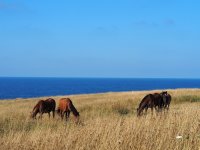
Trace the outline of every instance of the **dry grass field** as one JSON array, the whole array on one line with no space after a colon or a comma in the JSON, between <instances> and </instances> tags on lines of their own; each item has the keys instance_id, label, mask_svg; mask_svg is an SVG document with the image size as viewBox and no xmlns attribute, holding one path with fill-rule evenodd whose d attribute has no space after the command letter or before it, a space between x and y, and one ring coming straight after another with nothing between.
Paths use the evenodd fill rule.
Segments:
<instances>
[{"instance_id":1,"label":"dry grass field","mask_svg":"<svg viewBox=\"0 0 200 150\"><path fill-rule=\"evenodd\" d=\"M200 150L200 89L179 89L175 90L169 90L169 92L172 96L172 103L169 112L155 113L152 116L149 109L147 114L138 118L136 115L136 109L141 99L148 93L152 93L157 91L127 92L96 94L69 96L62 96L63 97L70 97L80 113L80 122L76 125L71 114L69 122L63 121L57 116L53 119L49 119L47 114L44 114L42 120L33 120L29 118L30 112L35 104L37 103L38 98L34 99L0 100L0 149L3 150L24 150L22 149L30 150L35 149L48 150L59 150L66 149L70 150L74 149L87 150L99 149L106 150L160 150ZM59 97L51 97L56 99L56 102L61 96ZM176 137L180 136L183 138L177 139Z\"/></svg>"}]
</instances>

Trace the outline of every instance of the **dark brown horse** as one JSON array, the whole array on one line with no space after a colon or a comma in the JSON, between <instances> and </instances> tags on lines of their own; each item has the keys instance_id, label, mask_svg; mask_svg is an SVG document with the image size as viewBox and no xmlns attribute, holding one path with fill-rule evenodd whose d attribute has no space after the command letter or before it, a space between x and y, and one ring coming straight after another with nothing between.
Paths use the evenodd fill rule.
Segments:
<instances>
[{"instance_id":1,"label":"dark brown horse","mask_svg":"<svg viewBox=\"0 0 200 150\"><path fill-rule=\"evenodd\" d=\"M137 116L140 116L144 109L145 109L146 114L149 107L150 109L151 107L151 111L153 114L154 100L154 96L151 94L149 94L145 96L140 103L138 108L137 109Z\"/></svg>"},{"instance_id":2,"label":"dark brown horse","mask_svg":"<svg viewBox=\"0 0 200 150\"><path fill-rule=\"evenodd\" d=\"M36 116L39 112L40 116L40 118L42 118L42 114L44 113L48 113L50 119L50 113L52 110L53 116L54 119L55 113L56 104L54 99L48 98L50 99L45 100L41 100L37 103L33 109L33 111L31 113L31 118L35 118L36 120Z\"/></svg>"},{"instance_id":3,"label":"dark brown horse","mask_svg":"<svg viewBox=\"0 0 200 150\"><path fill-rule=\"evenodd\" d=\"M76 121L78 121L79 115L79 113L74 106L72 102L69 98L63 98L59 100L59 105L57 111L57 113L61 116L62 120L65 114L66 120L66 122L69 117L70 115L70 112L72 112L76 119Z\"/></svg>"}]
</instances>

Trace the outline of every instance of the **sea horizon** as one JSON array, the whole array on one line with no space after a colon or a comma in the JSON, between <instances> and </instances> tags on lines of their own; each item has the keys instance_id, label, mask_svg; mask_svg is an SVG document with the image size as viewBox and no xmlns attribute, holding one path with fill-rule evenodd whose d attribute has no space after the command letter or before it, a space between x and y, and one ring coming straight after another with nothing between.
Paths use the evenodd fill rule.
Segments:
<instances>
[{"instance_id":1,"label":"sea horizon","mask_svg":"<svg viewBox=\"0 0 200 150\"><path fill-rule=\"evenodd\" d=\"M91 79L89 78L94 79L200 79L200 78L196 77L94 77L96 76L92 77L94 76L88 77L63 77L65 76L61 77L63 76L58 77L54 76L23 76L25 77L21 76L0 76L0 78L62 78L77 79L75 78L82 79Z\"/></svg>"},{"instance_id":2,"label":"sea horizon","mask_svg":"<svg viewBox=\"0 0 200 150\"><path fill-rule=\"evenodd\" d=\"M190 78L118 78L112 77L114 78L106 77L108 78L98 77L0 77L0 100L5 99L28 98L40 97L53 96L68 95L87 94L91 94L111 92L139 91L150 90L178 89L181 88L200 88L200 79Z\"/></svg>"}]
</instances>

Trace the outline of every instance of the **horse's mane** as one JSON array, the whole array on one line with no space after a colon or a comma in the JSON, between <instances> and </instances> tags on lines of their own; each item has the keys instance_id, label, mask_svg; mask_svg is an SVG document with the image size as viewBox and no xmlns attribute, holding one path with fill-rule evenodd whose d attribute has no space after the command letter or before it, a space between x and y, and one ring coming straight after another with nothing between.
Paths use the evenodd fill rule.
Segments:
<instances>
[{"instance_id":1,"label":"horse's mane","mask_svg":"<svg viewBox=\"0 0 200 150\"><path fill-rule=\"evenodd\" d=\"M152 94L149 94L145 96L142 100L142 101L147 98L147 97L151 95Z\"/></svg>"},{"instance_id":2,"label":"horse's mane","mask_svg":"<svg viewBox=\"0 0 200 150\"><path fill-rule=\"evenodd\" d=\"M151 96L151 94L149 94L145 96L140 103L139 108L141 105L148 96Z\"/></svg>"},{"instance_id":3,"label":"horse's mane","mask_svg":"<svg viewBox=\"0 0 200 150\"><path fill-rule=\"evenodd\" d=\"M43 100L39 100L41 101L37 101L39 102L34 106L33 111L38 108L39 108L40 103L44 101Z\"/></svg>"},{"instance_id":4,"label":"horse's mane","mask_svg":"<svg viewBox=\"0 0 200 150\"><path fill-rule=\"evenodd\" d=\"M77 110L74 106L71 100L70 99L69 108L72 112L74 115L74 116L78 117L76 116L79 116L79 112Z\"/></svg>"}]
</instances>

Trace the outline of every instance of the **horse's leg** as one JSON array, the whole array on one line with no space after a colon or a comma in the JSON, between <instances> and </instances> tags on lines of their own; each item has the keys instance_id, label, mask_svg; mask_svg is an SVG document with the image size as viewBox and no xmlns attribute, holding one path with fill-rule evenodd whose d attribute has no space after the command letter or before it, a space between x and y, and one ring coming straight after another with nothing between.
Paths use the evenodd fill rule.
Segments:
<instances>
[{"instance_id":1,"label":"horse's leg","mask_svg":"<svg viewBox=\"0 0 200 150\"><path fill-rule=\"evenodd\" d=\"M161 105L161 112L164 111L164 107L165 106Z\"/></svg>"},{"instance_id":2,"label":"horse's leg","mask_svg":"<svg viewBox=\"0 0 200 150\"><path fill-rule=\"evenodd\" d=\"M169 109L169 103L167 106L167 112Z\"/></svg>"},{"instance_id":3,"label":"horse's leg","mask_svg":"<svg viewBox=\"0 0 200 150\"><path fill-rule=\"evenodd\" d=\"M68 117L67 115L68 119L70 115L70 111L68 111Z\"/></svg>"},{"instance_id":4,"label":"horse's leg","mask_svg":"<svg viewBox=\"0 0 200 150\"><path fill-rule=\"evenodd\" d=\"M147 115L147 113L148 107L145 107L145 115Z\"/></svg>"},{"instance_id":5,"label":"horse's leg","mask_svg":"<svg viewBox=\"0 0 200 150\"><path fill-rule=\"evenodd\" d=\"M53 119L55 116L55 110L52 111L53 115Z\"/></svg>"},{"instance_id":6,"label":"horse's leg","mask_svg":"<svg viewBox=\"0 0 200 150\"><path fill-rule=\"evenodd\" d=\"M40 114L39 118L42 119L43 112L40 112Z\"/></svg>"},{"instance_id":7,"label":"horse's leg","mask_svg":"<svg viewBox=\"0 0 200 150\"><path fill-rule=\"evenodd\" d=\"M165 114L165 110L163 106L161 104L160 108L160 112L161 116L160 117Z\"/></svg>"},{"instance_id":8,"label":"horse's leg","mask_svg":"<svg viewBox=\"0 0 200 150\"><path fill-rule=\"evenodd\" d=\"M156 112L158 112L158 109L156 105L155 108Z\"/></svg>"},{"instance_id":9,"label":"horse's leg","mask_svg":"<svg viewBox=\"0 0 200 150\"><path fill-rule=\"evenodd\" d=\"M155 107L151 106L151 115L153 115L153 108Z\"/></svg>"},{"instance_id":10,"label":"horse's leg","mask_svg":"<svg viewBox=\"0 0 200 150\"><path fill-rule=\"evenodd\" d=\"M165 115L166 109L166 105L164 104L162 108Z\"/></svg>"},{"instance_id":11,"label":"horse's leg","mask_svg":"<svg viewBox=\"0 0 200 150\"><path fill-rule=\"evenodd\" d=\"M65 113L65 118L67 122L67 110Z\"/></svg>"},{"instance_id":12,"label":"horse's leg","mask_svg":"<svg viewBox=\"0 0 200 150\"><path fill-rule=\"evenodd\" d=\"M61 118L63 121L64 114L65 113L61 111L60 115L61 113Z\"/></svg>"},{"instance_id":13,"label":"horse's leg","mask_svg":"<svg viewBox=\"0 0 200 150\"><path fill-rule=\"evenodd\" d=\"M158 105L157 107L157 111L159 114L159 110L160 110Z\"/></svg>"},{"instance_id":14,"label":"horse's leg","mask_svg":"<svg viewBox=\"0 0 200 150\"><path fill-rule=\"evenodd\" d=\"M68 120L70 113L69 109L67 112L66 110L66 122Z\"/></svg>"},{"instance_id":15,"label":"horse's leg","mask_svg":"<svg viewBox=\"0 0 200 150\"><path fill-rule=\"evenodd\" d=\"M167 103L165 106L165 109L168 113L169 107L169 105Z\"/></svg>"},{"instance_id":16,"label":"horse's leg","mask_svg":"<svg viewBox=\"0 0 200 150\"><path fill-rule=\"evenodd\" d=\"M159 108L159 112L163 113L162 112L162 105L160 105Z\"/></svg>"},{"instance_id":17,"label":"horse's leg","mask_svg":"<svg viewBox=\"0 0 200 150\"><path fill-rule=\"evenodd\" d=\"M158 113L161 114L162 114L162 108L160 104L158 107Z\"/></svg>"},{"instance_id":18,"label":"horse's leg","mask_svg":"<svg viewBox=\"0 0 200 150\"><path fill-rule=\"evenodd\" d=\"M154 114L158 115L159 111L159 110L158 106L155 106L155 111L156 113Z\"/></svg>"},{"instance_id":19,"label":"horse's leg","mask_svg":"<svg viewBox=\"0 0 200 150\"><path fill-rule=\"evenodd\" d=\"M48 112L49 120L50 118L50 112Z\"/></svg>"},{"instance_id":20,"label":"horse's leg","mask_svg":"<svg viewBox=\"0 0 200 150\"><path fill-rule=\"evenodd\" d=\"M157 112L157 108L158 107L154 106L156 112Z\"/></svg>"}]
</instances>

